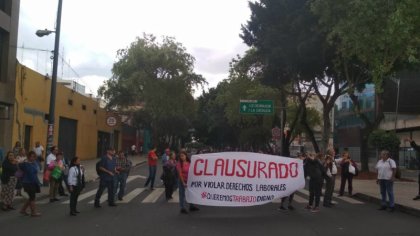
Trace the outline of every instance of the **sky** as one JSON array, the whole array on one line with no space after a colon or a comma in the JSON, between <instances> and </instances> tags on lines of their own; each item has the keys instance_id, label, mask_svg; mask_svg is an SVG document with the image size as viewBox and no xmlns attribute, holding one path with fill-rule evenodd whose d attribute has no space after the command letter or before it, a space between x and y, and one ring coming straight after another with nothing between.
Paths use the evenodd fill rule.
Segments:
<instances>
[{"instance_id":1,"label":"sky","mask_svg":"<svg viewBox=\"0 0 420 236\"><path fill-rule=\"evenodd\" d=\"M111 77L111 69L116 57L117 50L128 47L137 36L141 36L145 33L157 36L168 36L175 37L178 42L182 43L189 53L195 57L195 72L204 76L208 83L208 87L214 87L228 75L229 62L237 55L243 55L247 48L239 36L241 24L245 24L250 17L250 11L248 5L248 0L100 0L63 0L63 6L60 45L60 58L58 74L58 78L73 79L79 83L86 86L86 93L97 94L97 89L107 79ZM48 29L53 30L55 26L58 0L21 0L19 26L18 53L17 58L23 64L43 74L51 74L52 61L50 52L54 46L54 34L40 38L35 35L37 29ZM199 95L202 91L196 91L195 96Z\"/></svg>"}]
</instances>

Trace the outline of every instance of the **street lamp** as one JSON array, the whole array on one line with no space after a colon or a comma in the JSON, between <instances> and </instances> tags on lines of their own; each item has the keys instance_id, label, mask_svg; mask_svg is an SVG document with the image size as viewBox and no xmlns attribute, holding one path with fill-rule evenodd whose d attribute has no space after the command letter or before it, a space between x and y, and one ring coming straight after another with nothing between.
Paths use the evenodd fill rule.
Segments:
<instances>
[{"instance_id":1,"label":"street lamp","mask_svg":"<svg viewBox=\"0 0 420 236\"><path fill-rule=\"evenodd\" d=\"M53 145L54 121L55 123L55 105L56 95L57 73L58 64L59 46L60 35L61 23L62 0L58 0L58 6L56 24L56 31L51 31L46 29L44 30L39 30L35 32L38 37L42 37L50 34L54 32L55 34L55 42L53 54L53 63L51 89L48 120L47 139L47 153Z\"/></svg>"}]
</instances>

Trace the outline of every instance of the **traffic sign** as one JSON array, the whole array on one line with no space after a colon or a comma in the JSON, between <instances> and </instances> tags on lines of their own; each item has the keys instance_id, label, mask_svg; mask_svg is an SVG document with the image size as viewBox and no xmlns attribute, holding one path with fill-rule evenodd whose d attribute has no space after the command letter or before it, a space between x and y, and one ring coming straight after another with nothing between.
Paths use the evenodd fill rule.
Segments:
<instances>
[{"instance_id":1,"label":"traffic sign","mask_svg":"<svg viewBox=\"0 0 420 236\"><path fill-rule=\"evenodd\" d=\"M240 113L243 114L262 115L268 115L273 114L274 110L273 100L240 100Z\"/></svg>"},{"instance_id":2,"label":"traffic sign","mask_svg":"<svg viewBox=\"0 0 420 236\"><path fill-rule=\"evenodd\" d=\"M113 127L117 125L117 121L116 117L112 116L108 116L106 120L107 125L111 127Z\"/></svg>"},{"instance_id":3,"label":"traffic sign","mask_svg":"<svg viewBox=\"0 0 420 236\"><path fill-rule=\"evenodd\" d=\"M275 126L272 130L272 138L275 140L279 140L281 136L281 132L280 128L276 127Z\"/></svg>"}]
</instances>

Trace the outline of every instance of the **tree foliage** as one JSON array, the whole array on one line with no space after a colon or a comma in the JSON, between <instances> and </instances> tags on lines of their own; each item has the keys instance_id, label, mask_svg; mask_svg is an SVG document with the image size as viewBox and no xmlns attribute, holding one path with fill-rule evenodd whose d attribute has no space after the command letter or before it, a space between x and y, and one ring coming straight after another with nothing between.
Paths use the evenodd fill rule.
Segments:
<instances>
[{"instance_id":1,"label":"tree foliage","mask_svg":"<svg viewBox=\"0 0 420 236\"><path fill-rule=\"evenodd\" d=\"M138 115L139 121L145 125L153 128L155 138L167 135L172 135L185 136L189 127L191 127L191 120L195 114L195 108L194 99L192 93L195 86L203 85L205 81L203 77L193 72L194 60L193 56L187 53L185 48L173 38L167 37L163 37L161 42L157 40L155 36L146 34L141 38L137 38L128 48L117 51L117 60L114 64L112 70L113 75L99 90L99 94L103 96L108 102L108 108L111 108L123 110L132 107L142 107L143 111Z\"/></svg>"},{"instance_id":2,"label":"tree foliage","mask_svg":"<svg viewBox=\"0 0 420 236\"><path fill-rule=\"evenodd\" d=\"M417 64L420 62L420 2L417 0L366 0L362 1L358 0L314 0L312 6L313 11L320 17L320 24L328 34L329 42L337 46L338 53L347 58L356 58L368 66L368 69L378 92L381 92L383 82L384 78L402 66Z\"/></svg>"}]
</instances>

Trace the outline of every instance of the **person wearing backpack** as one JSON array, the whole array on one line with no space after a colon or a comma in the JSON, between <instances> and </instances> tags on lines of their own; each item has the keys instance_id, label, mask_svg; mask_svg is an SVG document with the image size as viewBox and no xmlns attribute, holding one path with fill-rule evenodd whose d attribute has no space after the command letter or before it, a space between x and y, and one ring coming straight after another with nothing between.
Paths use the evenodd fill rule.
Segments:
<instances>
[{"instance_id":1,"label":"person wearing backpack","mask_svg":"<svg viewBox=\"0 0 420 236\"><path fill-rule=\"evenodd\" d=\"M99 208L101 207L100 203L100 199L106 187L108 191L108 205L112 207L117 206L115 203L114 188L114 177L118 172L116 166L115 150L113 148L109 147L105 156L101 158L101 161L97 165L97 171L99 175L100 179L99 187L95 196L94 207Z\"/></svg>"},{"instance_id":2,"label":"person wearing backpack","mask_svg":"<svg viewBox=\"0 0 420 236\"><path fill-rule=\"evenodd\" d=\"M381 206L379 210L387 210L387 203L386 199L388 194L390 212L393 212L395 208L394 199L393 185L395 178L396 168L396 164L394 160L390 158L390 153L386 150L382 150L380 154L380 158L376 165L377 173L378 171L377 183L380 187L381 201Z\"/></svg>"}]
</instances>

